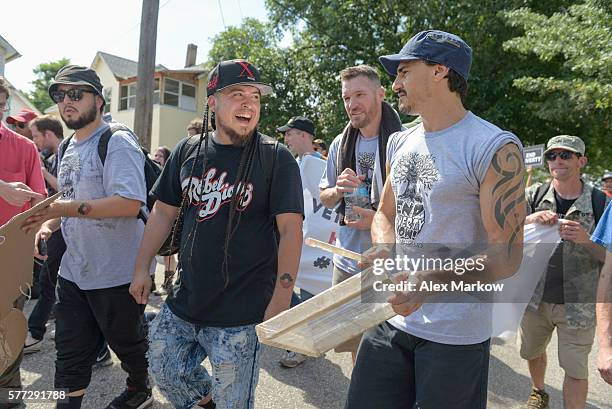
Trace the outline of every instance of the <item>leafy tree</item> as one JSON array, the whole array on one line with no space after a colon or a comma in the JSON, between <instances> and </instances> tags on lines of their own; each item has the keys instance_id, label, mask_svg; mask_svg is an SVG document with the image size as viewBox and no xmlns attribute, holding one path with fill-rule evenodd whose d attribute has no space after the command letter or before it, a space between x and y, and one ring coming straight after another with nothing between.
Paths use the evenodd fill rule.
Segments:
<instances>
[{"instance_id":1,"label":"leafy tree","mask_svg":"<svg viewBox=\"0 0 612 409\"><path fill-rule=\"evenodd\" d=\"M566 10L546 16L524 8L502 13L510 25L523 28L525 34L504 42L504 49L536 58L544 63L561 61L561 66L551 76L535 75L525 75L513 80L514 86L534 97L525 107L542 120L556 123L562 132L580 135L585 141L590 162L589 171L599 176L606 166L610 168L610 126L612 117L612 15L610 8L596 1L588 0L584 3L571 6Z\"/></svg>"},{"instance_id":2,"label":"leafy tree","mask_svg":"<svg viewBox=\"0 0 612 409\"><path fill-rule=\"evenodd\" d=\"M36 108L42 112L55 103L50 98L48 94L48 87L59 70L64 66L70 63L70 59L64 58L54 62L41 63L32 70L36 78L32 83L34 86L34 90L28 94L28 97L32 103L36 106Z\"/></svg>"}]
</instances>

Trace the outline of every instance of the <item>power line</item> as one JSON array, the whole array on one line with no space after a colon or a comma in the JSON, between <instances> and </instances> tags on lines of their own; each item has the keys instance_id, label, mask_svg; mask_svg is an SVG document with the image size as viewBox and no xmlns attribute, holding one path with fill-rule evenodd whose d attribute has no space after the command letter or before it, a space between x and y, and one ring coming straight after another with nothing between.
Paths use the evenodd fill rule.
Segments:
<instances>
[{"instance_id":1,"label":"power line","mask_svg":"<svg viewBox=\"0 0 612 409\"><path fill-rule=\"evenodd\" d=\"M225 30L226 29L227 29L225 22L225 21L222 8L221 1L222 0L218 0L218 4L222 21Z\"/></svg>"},{"instance_id":2,"label":"power line","mask_svg":"<svg viewBox=\"0 0 612 409\"><path fill-rule=\"evenodd\" d=\"M241 6L240 0L237 0L238 7L241 18L241 21L245 19L244 18Z\"/></svg>"}]
</instances>

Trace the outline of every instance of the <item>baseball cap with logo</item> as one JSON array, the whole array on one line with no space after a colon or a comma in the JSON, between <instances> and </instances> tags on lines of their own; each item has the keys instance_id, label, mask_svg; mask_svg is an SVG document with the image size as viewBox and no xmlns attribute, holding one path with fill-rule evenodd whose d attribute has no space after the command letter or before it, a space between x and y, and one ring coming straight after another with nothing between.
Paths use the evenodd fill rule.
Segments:
<instances>
[{"instance_id":1,"label":"baseball cap with logo","mask_svg":"<svg viewBox=\"0 0 612 409\"><path fill-rule=\"evenodd\" d=\"M67 65L60 69L49 87L49 94L53 100L51 95L57 88L60 84L71 85L83 85L92 88L105 102L103 94L103 87L97 74L93 69L82 66L72 65Z\"/></svg>"},{"instance_id":2,"label":"baseball cap with logo","mask_svg":"<svg viewBox=\"0 0 612 409\"><path fill-rule=\"evenodd\" d=\"M270 94L274 91L271 86L261 82L260 74L258 69L247 61L238 59L234 60L223 61L216 66L209 74L207 88L207 96L211 96L217 92L231 86L238 85L247 85L255 87L259 89L262 96Z\"/></svg>"},{"instance_id":3,"label":"baseball cap with logo","mask_svg":"<svg viewBox=\"0 0 612 409\"><path fill-rule=\"evenodd\" d=\"M387 55L379 57L379 61L390 76L396 76L398 67L401 61L418 60L425 60L440 64L452 69L460 75L467 81L469 76L472 60L472 50L459 36L439 30L427 30L419 33L412 37L404 46L398 54Z\"/></svg>"},{"instance_id":4,"label":"baseball cap with logo","mask_svg":"<svg viewBox=\"0 0 612 409\"><path fill-rule=\"evenodd\" d=\"M35 112L27 108L24 108L16 114L7 117L6 122L11 125L16 123L17 122L26 124L38 116Z\"/></svg>"},{"instance_id":5,"label":"baseball cap with logo","mask_svg":"<svg viewBox=\"0 0 612 409\"><path fill-rule=\"evenodd\" d=\"M307 118L302 116L295 116L289 120L287 124L281 127L277 128L277 131L283 133L287 132L290 129L296 129L304 131L314 136L315 134L315 126L313 122Z\"/></svg>"},{"instance_id":6,"label":"baseball cap with logo","mask_svg":"<svg viewBox=\"0 0 612 409\"><path fill-rule=\"evenodd\" d=\"M546 153L554 149L562 149L577 153L583 156L585 155L585 145L583 141L577 136L565 135L559 135L550 139L547 143L546 149L544 153Z\"/></svg>"}]
</instances>

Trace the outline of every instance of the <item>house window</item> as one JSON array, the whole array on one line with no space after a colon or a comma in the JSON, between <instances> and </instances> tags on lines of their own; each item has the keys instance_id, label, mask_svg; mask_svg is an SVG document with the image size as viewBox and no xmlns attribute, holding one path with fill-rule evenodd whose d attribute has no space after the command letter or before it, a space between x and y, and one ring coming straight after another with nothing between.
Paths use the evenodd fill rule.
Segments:
<instances>
[{"instance_id":1,"label":"house window","mask_svg":"<svg viewBox=\"0 0 612 409\"><path fill-rule=\"evenodd\" d=\"M165 81L164 96L164 104L178 107L185 110L196 111L196 90L195 86L172 79L166 77Z\"/></svg>"},{"instance_id":2,"label":"house window","mask_svg":"<svg viewBox=\"0 0 612 409\"><path fill-rule=\"evenodd\" d=\"M132 83L128 85L121 86L120 91L120 105L119 110L124 110L131 109L135 107L136 97L136 89L137 83Z\"/></svg>"},{"instance_id":3,"label":"house window","mask_svg":"<svg viewBox=\"0 0 612 409\"><path fill-rule=\"evenodd\" d=\"M153 100L153 104L159 104L160 102L160 78L155 78L154 81L154 87Z\"/></svg>"},{"instance_id":4,"label":"house window","mask_svg":"<svg viewBox=\"0 0 612 409\"><path fill-rule=\"evenodd\" d=\"M106 104L104 107L104 113L107 113L111 111L112 90L112 88L108 87L104 87L106 88L103 88L103 96L106 102Z\"/></svg>"}]
</instances>

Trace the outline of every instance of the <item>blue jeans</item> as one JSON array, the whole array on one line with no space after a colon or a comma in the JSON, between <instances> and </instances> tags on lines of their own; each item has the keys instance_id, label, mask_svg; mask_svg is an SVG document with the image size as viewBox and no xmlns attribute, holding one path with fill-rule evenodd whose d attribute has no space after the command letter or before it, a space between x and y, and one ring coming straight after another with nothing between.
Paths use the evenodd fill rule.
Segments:
<instances>
[{"instance_id":1,"label":"blue jeans","mask_svg":"<svg viewBox=\"0 0 612 409\"><path fill-rule=\"evenodd\" d=\"M173 314L165 303L156 318L150 325L148 358L150 363L150 370L163 395L178 409L188 409L212 392L212 397L217 409L254 409L255 390L258 379L258 371L259 345L255 331L255 325L222 328L218 327L204 327L187 322ZM201 364L208 356L213 370L210 375Z\"/></svg>"}]
</instances>

